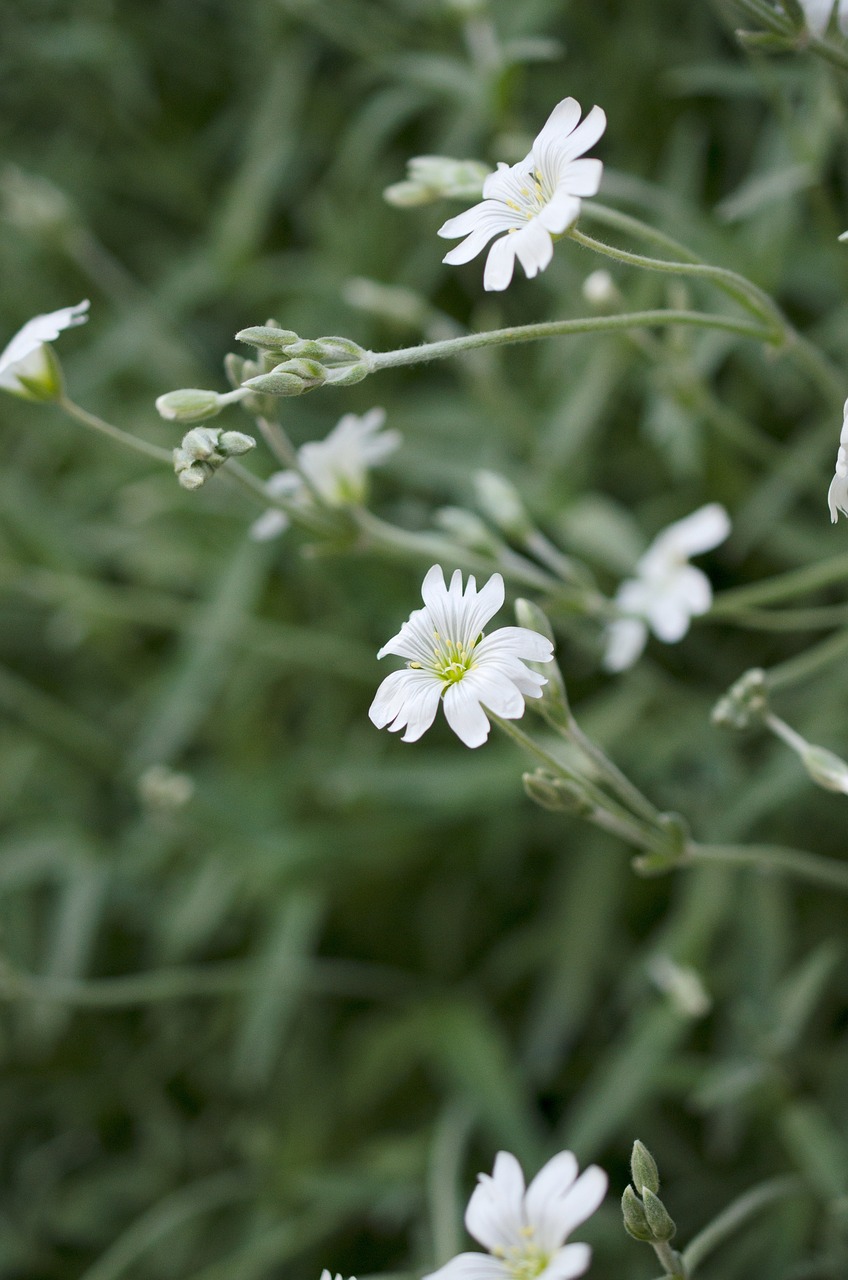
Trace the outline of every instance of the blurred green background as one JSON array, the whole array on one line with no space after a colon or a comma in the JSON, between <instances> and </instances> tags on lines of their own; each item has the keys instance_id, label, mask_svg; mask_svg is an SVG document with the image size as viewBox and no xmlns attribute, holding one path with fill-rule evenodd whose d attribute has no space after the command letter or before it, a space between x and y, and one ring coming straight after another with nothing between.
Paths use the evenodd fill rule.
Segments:
<instances>
[{"instance_id":1,"label":"blurred green background","mask_svg":"<svg viewBox=\"0 0 848 1280\"><path fill-rule=\"evenodd\" d=\"M807 1191L762 1215L703 1266L703 1277L843 1280L848 1268L848 1054L843 902L835 895L750 870L711 869L640 881L618 843L524 798L518 749L499 739L468 753L441 723L415 747L372 729L365 713L384 670L374 653L416 605L425 563L314 555L298 533L260 546L245 537L258 508L221 478L188 495L165 470L89 436L55 411L5 398L0 406L0 568L4 616L0 646L0 984L2 1031L0 1274L20 1280L214 1280L423 1273L464 1246L460 1218L475 1175L506 1147L532 1171L563 1145L610 1170L608 1205L579 1235L595 1245L594 1275L642 1280L658 1272L649 1249L624 1236L617 1206L635 1136L653 1149L684 1242L743 1188L781 1171L801 1173ZM423 0L35 0L4 6L0 67L2 335L32 316L91 296L91 322L57 344L74 398L131 431L170 447L182 433L157 419L152 400L173 386L225 386L220 364L236 330L272 317L305 336L339 332L381 350L450 332L588 313L581 281L602 262L566 241L543 277L484 295L481 262L446 269L436 227L459 207L389 208L381 194L417 153L515 160L562 96L607 110L602 200L655 224L775 293L795 323L841 365L848 342L844 77L810 56L753 59L736 44L731 9L687 0L495 0L477 5ZM648 343L626 335L564 339L376 377L284 403L284 424L297 444L324 436L343 412L383 405L405 444L375 480L376 508L401 525L426 527L436 506L470 502L470 473L481 464L510 475L548 535L590 561L610 593L657 529L710 500L726 504L735 535L703 563L720 589L844 553L845 526L830 526L824 501L839 433L839 401L789 360L722 334L666 332ZM779 663L840 629L762 618L732 625L715 616L674 649L655 644L631 673L601 677L597 627L562 618L560 658L579 719L661 807L681 810L702 839L778 841L844 857L845 798L815 790L789 751L756 735L726 738L708 722L711 704L749 666ZM787 690L776 708L815 741L848 752L843 666ZM613 269L628 306L721 306L712 292ZM407 289L407 316L391 316L362 280ZM192 798L173 804L165 768L190 778ZM840 586L797 603L839 604Z\"/></svg>"}]
</instances>

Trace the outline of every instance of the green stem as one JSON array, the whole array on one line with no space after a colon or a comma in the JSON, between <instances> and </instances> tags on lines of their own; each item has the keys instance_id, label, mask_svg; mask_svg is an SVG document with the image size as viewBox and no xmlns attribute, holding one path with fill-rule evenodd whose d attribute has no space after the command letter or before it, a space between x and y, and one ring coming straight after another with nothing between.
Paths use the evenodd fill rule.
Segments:
<instances>
[{"instance_id":1,"label":"green stem","mask_svg":"<svg viewBox=\"0 0 848 1280\"><path fill-rule=\"evenodd\" d=\"M714 600L709 614L710 618L732 616L736 610L790 598L848 578L848 554L842 554L797 570L793 570L752 585L734 588L718 593Z\"/></svg>"},{"instance_id":2,"label":"green stem","mask_svg":"<svg viewBox=\"0 0 848 1280\"><path fill-rule=\"evenodd\" d=\"M499 567L510 581L548 593L564 594L562 584L534 564L515 554L505 555L496 563L491 559L431 532L414 532L389 524L364 508L354 508L352 514L363 536L360 545L367 548L377 548L403 558L410 556L458 565L472 571L490 574ZM577 598L576 593L571 592L568 599Z\"/></svg>"},{"instance_id":3,"label":"green stem","mask_svg":"<svg viewBox=\"0 0 848 1280\"><path fill-rule=\"evenodd\" d=\"M257 427L264 441L275 458L285 468L298 469L298 460L296 450L289 440L287 435L280 425L261 416L256 417Z\"/></svg>"},{"instance_id":4,"label":"green stem","mask_svg":"<svg viewBox=\"0 0 848 1280\"><path fill-rule=\"evenodd\" d=\"M786 874L809 883L848 892L848 863L808 852L780 846L762 845L711 845L692 842L687 847L686 853L668 868L709 863L756 867L762 870Z\"/></svg>"},{"instance_id":5,"label":"green stem","mask_svg":"<svg viewBox=\"0 0 848 1280\"><path fill-rule=\"evenodd\" d=\"M668 327L678 325L721 330L767 343L775 342L775 328L728 316L688 310L661 309L613 315L547 322L483 332L387 352L368 352L367 357L371 372L417 364L458 355L468 351L494 346L510 345L544 338L594 332L612 332L643 328Z\"/></svg>"},{"instance_id":6,"label":"green stem","mask_svg":"<svg viewBox=\"0 0 848 1280\"><path fill-rule=\"evenodd\" d=\"M815 35L810 34L807 41L809 49L841 70L848 70L848 53L832 42L823 39Z\"/></svg>"},{"instance_id":7,"label":"green stem","mask_svg":"<svg viewBox=\"0 0 848 1280\"><path fill-rule=\"evenodd\" d=\"M769 1205L797 1194L803 1190L802 1180L793 1176L782 1176L765 1181L743 1193L697 1235L683 1252L683 1258L690 1271L694 1271L707 1257L742 1225Z\"/></svg>"},{"instance_id":8,"label":"green stem","mask_svg":"<svg viewBox=\"0 0 848 1280\"><path fill-rule=\"evenodd\" d=\"M73 418L89 428L123 446L141 454L172 465L173 461L172 451L155 445L128 433L82 408L65 395L56 404Z\"/></svg>"},{"instance_id":9,"label":"green stem","mask_svg":"<svg viewBox=\"0 0 848 1280\"><path fill-rule=\"evenodd\" d=\"M607 244L583 233L575 226L566 233L569 237L582 246L602 255L627 264L654 271L672 275L705 279L718 286L741 305L772 326L771 342L780 341L788 335L788 325L776 305L766 293L740 275L728 269L714 266L697 261L668 261L630 252Z\"/></svg>"},{"instance_id":10,"label":"green stem","mask_svg":"<svg viewBox=\"0 0 848 1280\"><path fill-rule=\"evenodd\" d=\"M603 778L625 804L637 815L653 825L657 823L660 813L654 806L606 755L596 743L585 734L569 711L566 734L595 766Z\"/></svg>"},{"instance_id":11,"label":"green stem","mask_svg":"<svg viewBox=\"0 0 848 1280\"><path fill-rule=\"evenodd\" d=\"M848 625L848 604L836 604L828 606L780 610L766 610L753 608L736 610L732 613L730 620L734 626L755 630L772 631L800 631L831 630L835 627Z\"/></svg>"},{"instance_id":12,"label":"green stem","mask_svg":"<svg viewBox=\"0 0 848 1280\"><path fill-rule=\"evenodd\" d=\"M660 1262L664 1267L666 1275L665 1280L688 1280L689 1274L688 1269L682 1259L667 1242L655 1242L652 1246Z\"/></svg>"},{"instance_id":13,"label":"green stem","mask_svg":"<svg viewBox=\"0 0 848 1280\"><path fill-rule=\"evenodd\" d=\"M848 630L841 632L814 646L800 655L775 666L767 671L767 682L769 690L784 688L800 683L832 663L843 658L848 650Z\"/></svg>"}]
</instances>

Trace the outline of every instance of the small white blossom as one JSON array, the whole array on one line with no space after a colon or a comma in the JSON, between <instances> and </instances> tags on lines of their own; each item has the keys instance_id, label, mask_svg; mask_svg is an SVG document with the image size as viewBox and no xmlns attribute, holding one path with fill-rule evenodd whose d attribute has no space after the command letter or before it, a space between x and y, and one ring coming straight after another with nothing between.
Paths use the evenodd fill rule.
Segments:
<instances>
[{"instance_id":1,"label":"small white blossom","mask_svg":"<svg viewBox=\"0 0 848 1280\"><path fill-rule=\"evenodd\" d=\"M832 11L834 7L834 0L800 0L801 6L804 11L809 30L819 36L824 35L828 27ZM848 34L848 0L838 0L836 7L836 14L839 27L844 34Z\"/></svg>"},{"instance_id":2,"label":"small white blossom","mask_svg":"<svg viewBox=\"0 0 848 1280\"><path fill-rule=\"evenodd\" d=\"M529 279L548 266L553 256L553 235L560 235L579 217L582 197L595 195L599 187L603 167L599 159L579 159L601 136L606 126L606 114L596 105L580 124L581 107L574 98L566 98L555 107L527 157L513 167L503 163L484 181L482 202L445 222L437 234L446 238L466 237L442 259L447 264L462 264L474 258L495 236L499 236L488 253L484 274L484 288L489 291L505 290L512 279L516 256Z\"/></svg>"},{"instance_id":3,"label":"small white blossom","mask_svg":"<svg viewBox=\"0 0 848 1280\"><path fill-rule=\"evenodd\" d=\"M440 701L449 725L465 745L474 748L485 742L491 727L485 711L506 719L522 717L526 698L539 698L546 679L525 665L525 661L550 662L554 648L547 638L525 627L503 627L484 637L483 628L504 603L504 583L500 574L494 574L478 593L474 576L469 576L464 592L461 571L455 571L447 588L441 567L435 564L428 572L421 587L425 607L414 611L398 633L379 650L378 659L390 653L408 659L406 669L394 672L381 682L368 714L378 728L388 727L393 733L405 729L403 741L414 742L433 724Z\"/></svg>"},{"instance_id":4,"label":"small white blossom","mask_svg":"<svg viewBox=\"0 0 848 1280\"><path fill-rule=\"evenodd\" d=\"M343 1280L343 1278L340 1274L336 1274L335 1278L332 1277L330 1272L326 1269L324 1269L321 1276L321 1280ZM355 1277L350 1277L350 1280L355 1280Z\"/></svg>"},{"instance_id":5,"label":"small white blossom","mask_svg":"<svg viewBox=\"0 0 848 1280\"><path fill-rule=\"evenodd\" d=\"M829 487L828 496L828 503L832 522L837 523L839 511L848 516L848 400L846 400L843 413L843 423L840 435L840 439L834 476Z\"/></svg>"},{"instance_id":6,"label":"small white blossom","mask_svg":"<svg viewBox=\"0 0 848 1280\"><path fill-rule=\"evenodd\" d=\"M597 1166L591 1166L578 1178L578 1160L566 1150L551 1158L525 1190L523 1173L516 1157L503 1151L497 1155L492 1176L482 1174L466 1210L465 1223L468 1232L490 1252L486 1254L470 1252L461 1254L423 1280L516 1280L570 1280L586 1272L592 1258L589 1246L582 1243L565 1244L568 1235L596 1211L607 1192L607 1175Z\"/></svg>"},{"instance_id":7,"label":"small white blossom","mask_svg":"<svg viewBox=\"0 0 848 1280\"><path fill-rule=\"evenodd\" d=\"M716 502L703 507L684 519L674 523L661 532L637 563L636 577L622 582L615 598L615 605L624 616L608 625L606 650L603 664L606 670L616 672L631 666L639 657L646 643L649 629L664 643L677 643L687 634L691 618L705 614L712 604L712 589L706 574L688 563L690 557L713 549L726 539L730 532L730 520L724 508Z\"/></svg>"},{"instance_id":8,"label":"small white blossom","mask_svg":"<svg viewBox=\"0 0 848 1280\"><path fill-rule=\"evenodd\" d=\"M55 340L65 329L84 323L87 319L88 299L78 304L49 313L38 315L26 323L12 339L0 355L0 388L26 398L36 398L21 380L21 376L33 382L51 386L54 380L49 356L44 345Z\"/></svg>"},{"instance_id":9,"label":"small white blossom","mask_svg":"<svg viewBox=\"0 0 848 1280\"><path fill-rule=\"evenodd\" d=\"M346 413L324 440L304 444L297 452L299 471L284 471L273 474L266 483L266 489L271 497L285 497L299 505L309 506L314 491L328 506L337 507L364 502L367 495L368 471L381 463L398 447L401 437L397 431L382 430L386 413L380 408L373 408L361 416ZM250 532L252 539L263 541L281 534L290 523L283 511L269 509L252 524Z\"/></svg>"}]
</instances>

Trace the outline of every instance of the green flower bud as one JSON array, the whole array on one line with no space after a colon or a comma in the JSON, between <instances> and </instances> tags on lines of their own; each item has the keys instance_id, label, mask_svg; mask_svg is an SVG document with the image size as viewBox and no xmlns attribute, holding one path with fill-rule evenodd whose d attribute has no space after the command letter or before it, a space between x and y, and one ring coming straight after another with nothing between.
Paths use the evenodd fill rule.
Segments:
<instances>
[{"instance_id":1,"label":"green flower bud","mask_svg":"<svg viewBox=\"0 0 848 1280\"><path fill-rule=\"evenodd\" d=\"M218 445L218 450L226 457L243 455L256 447L256 439L246 434L235 431L225 431L220 434Z\"/></svg>"},{"instance_id":2,"label":"green flower bud","mask_svg":"<svg viewBox=\"0 0 848 1280\"><path fill-rule=\"evenodd\" d=\"M228 353L224 359L224 368L227 379L231 387L235 389L239 388L246 379L258 372L258 367L235 353ZM252 367L247 370L248 364Z\"/></svg>"},{"instance_id":3,"label":"green flower bud","mask_svg":"<svg viewBox=\"0 0 848 1280\"><path fill-rule=\"evenodd\" d=\"M653 1236L646 1217L644 1207L631 1186L627 1186L622 1196L621 1204L624 1226L626 1231L635 1239L645 1242L652 1242Z\"/></svg>"},{"instance_id":4,"label":"green flower bud","mask_svg":"<svg viewBox=\"0 0 848 1280\"><path fill-rule=\"evenodd\" d=\"M222 409L219 395L214 391L199 389L180 389L163 394L156 399L155 406L161 417L167 420L187 423L203 421L217 415Z\"/></svg>"},{"instance_id":5,"label":"green flower bud","mask_svg":"<svg viewBox=\"0 0 848 1280\"><path fill-rule=\"evenodd\" d=\"M477 500L484 514L504 533L520 541L527 537L532 531L532 526L518 491L506 478L497 473L482 469L475 474L474 483Z\"/></svg>"},{"instance_id":6,"label":"green flower bud","mask_svg":"<svg viewBox=\"0 0 848 1280\"><path fill-rule=\"evenodd\" d=\"M551 811L566 812L579 817L589 817L596 812L596 807L578 781L566 780L547 773L542 770L537 770L532 773L525 773L522 778L525 792L529 798L542 807Z\"/></svg>"},{"instance_id":7,"label":"green flower bud","mask_svg":"<svg viewBox=\"0 0 848 1280\"><path fill-rule=\"evenodd\" d=\"M60 362L50 343L45 343L27 359L24 365L18 367L15 375L18 385L17 390L12 392L23 398L46 403L58 401L62 396L64 389L64 380Z\"/></svg>"},{"instance_id":8,"label":"green flower bud","mask_svg":"<svg viewBox=\"0 0 848 1280\"><path fill-rule=\"evenodd\" d=\"M448 506L435 511L434 522L463 547L494 555L501 545L487 525L477 515L462 508Z\"/></svg>"},{"instance_id":9,"label":"green flower bud","mask_svg":"<svg viewBox=\"0 0 848 1280\"><path fill-rule=\"evenodd\" d=\"M325 369L326 377L326 385L345 387L357 384L366 378L371 371L370 367L365 363L360 362L347 365L330 366Z\"/></svg>"},{"instance_id":10,"label":"green flower bud","mask_svg":"<svg viewBox=\"0 0 848 1280\"><path fill-rule=\"evenodd\" d=\"M204 464L199 462L182 469L176 468L178 481L184 489L192 491L197 489L203 485L212 471Z\"/></svg>"},{"instance_id":11,"label":"green flower bud","mask_svg":"<svg viewBox=\"0 0 848 1280\"><path fill-rule=\"evenodd\" d=\"M655 1194L659 1191L660 1182L657 1165L651 1154L641 1141L636 1140L633 1145L631 1156L631 1173L634 1186L639 1193L643 1193L646 1188Z\"/></svg>"},{"instance_id":12,"label":"green flower bud","mask_svg":"<svg viewBox=\"0 0 848 1280\"><path fill-rule=\"evenodd\" d=\"M275 396L297 396L303 394L311 388L297 374L285 371L285 366L279 366L274 371L247 379L242 385L260 394Z\"/></svg>"},{"instance_id":13,"label":"green flower bud","mask_svg":"<svg viewBox=\"0 0 848 1280\"><path fill-rule=\"evenodd\" d=\"M663 1203L651 1190L646 1187L643 1192L642 1198L644 1211L648 1226L654 1240L663 1243L672 1239L676 1232L676 1225L667 1211Z\"/></svg>"},{"instance_id":14,"label":"green flower bud","mask_svg":"<svg viewBox=\"0 0 848 1280\"><path fill-rule=\"evenodd\" d=\"M768 690L766 673L762 669L754 668L745 673L716 704L711 715L712 722L715 726L742 729L747 728L753 718L759 718L768 711Z\"/></svg>"},{"instance_id":15,"label":"green flower bud","mask_svg":"<svg viewBox=\"0 0 848 1280\"><path fill-rule=\"evenodd\" d=\"M187 458L189 462L209 460L217 452L220 433L218 429L194 428L185 435L181 443L181 449L174 452L182 452Z\"/></svg>"},{"instance_id":16,"label":"green flower bud","mask_svg":"<svg viewBox=\"0 0 848 1280\"><path fill-rule=\"evenodd\" d=\"M824 748L808 743L806 748L800 752L800 758L810 778L818 785L826 789L838 792L848 793L848 764L834 753Z\"/></svg>"},{"instance_id":17,"label":"green flower bud","mask_svg":"<svg viewBox=\"0 0 848 1280\"><path fill-rule=\"evenodd\" d=\"M278 352L285 352L290 344L299 341L299 336L294 332L267 325L248 327L238 332L235 336L237 340L260 349Z\"/></svg>"}]
</instances>

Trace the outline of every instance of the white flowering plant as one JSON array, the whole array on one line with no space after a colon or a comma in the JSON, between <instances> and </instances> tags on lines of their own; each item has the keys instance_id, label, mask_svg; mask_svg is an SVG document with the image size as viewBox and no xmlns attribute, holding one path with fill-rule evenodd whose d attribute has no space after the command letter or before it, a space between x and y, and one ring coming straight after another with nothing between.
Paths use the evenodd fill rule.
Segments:
<instances>
[{"instance_id":1,"label":"white flowering plant","mask_svg":"<svg viewBox=\"0 0 848 1280\"><path fill-rule=\"evenodd\" d=\"M507 5L506 0L199 6L182 41L183 2L167 0L151 23L118 4L60 17L19 13L9 22L10 101L43 51L49 68L24 104L0 174L4 315L0 568L7 605L0 657L0 890L7 1105L1 1116L9 1223L2 1256L18 1280L306 1275L328 1280L563 1280L630 1275L646 1244L665 1280L846 1275L842 916L848 878L839 822L848 794L848 742L839 674L848 646L844 536L848 496L848 323L845 284L846 5L799 0L646 0L641 6Z\"/></svg>"}]
</instances>

